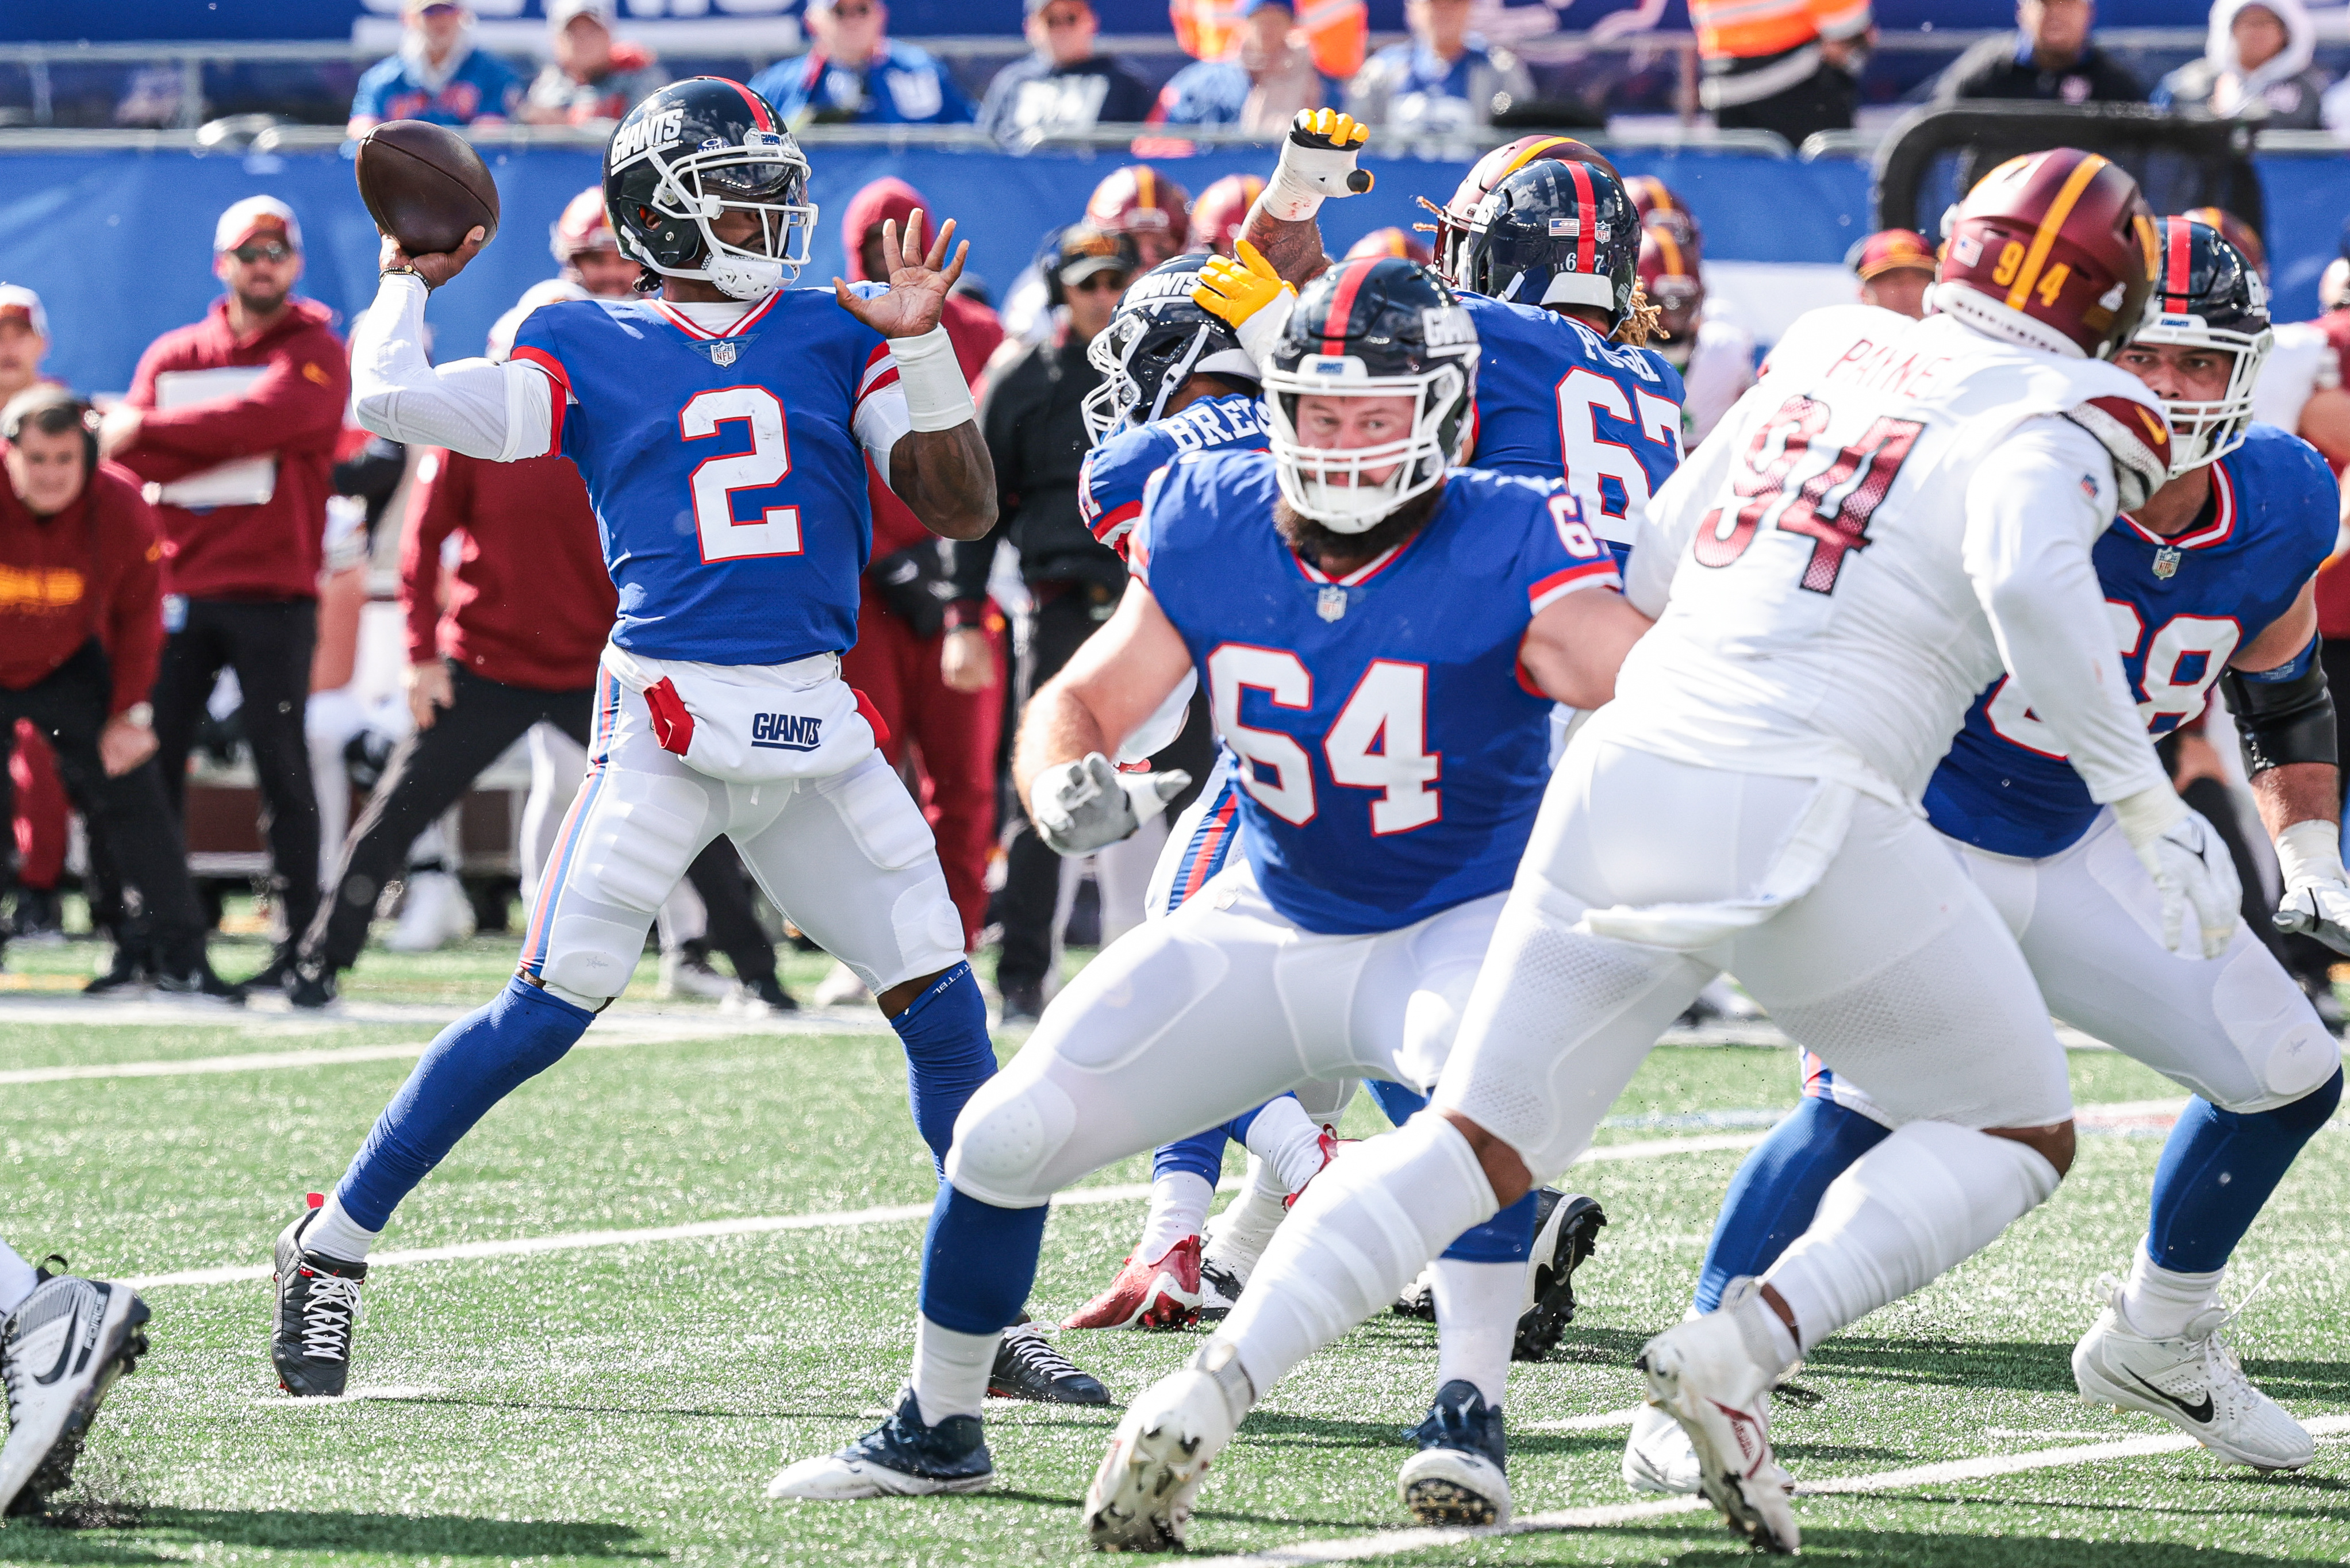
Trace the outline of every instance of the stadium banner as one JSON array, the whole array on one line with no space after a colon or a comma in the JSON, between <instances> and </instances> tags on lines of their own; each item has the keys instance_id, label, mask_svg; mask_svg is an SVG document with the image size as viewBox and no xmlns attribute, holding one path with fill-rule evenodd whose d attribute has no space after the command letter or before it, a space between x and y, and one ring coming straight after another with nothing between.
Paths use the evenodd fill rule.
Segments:
<instances>
[{"instance_id":1,"label":"stadium banner","mask_svg":"<svg viewBox=\"0 0 2350 1568\"><path fill-rule=\"evenodd\" d=\"M237 199L265 192L288 201L304 224L307 255L301 291L347 315L374 296L379 238L358 195L347 151L240 157L165 152L22 153L0 159L0 279L36 288L47 303L54 337L47 372L81 390L104 393L127 388L140 352L159 334L201 317L219 293L209 248L216 215ZM1839 263L1869 222L1869 174L1863 164L1627 150L1616 160L1626 174L1658 174L1683 196L1705 225L1708 272L1719 300L1769 343L1800 308L1851 297L1852 281ZM839 215L858 188L886 174L910 181L972 243L971 267L999 298L1054 225L1076 218L1086 190L1125 159L825 146L810 150L820 222L804 285L826 286L841 265ZM497 240L430 305L439 358L480 354L491 323L531 284L554 274L547 232L566 201L600 177L597 154L576 151L485 149L500 186L504 218ZM2337 160L2263 160L2281 320L2314 316L2316 282L2350 203L2350 165ZM1375 191L1324 208L1325 234L1336 253L1371 229L1424 220L1414 197L1446 198L1467 169L1458 162L1371 159ZM1154 162L1194 194L1224 173L1266 170L1268 150L1229 149Z\"/></svg>"},{"instance_id":2,"label":"stadium banner","mask_svg":"<svg viewBox=\"0 0 2350 1568\"><path fill-rule=\"evenodd\" d=\"M379 40L398 24L399 0L107 0L103 5L56 5L27 0L0 0L0 36L15 41L88 41L329 39ZM803 0L618 0L620 30L677 54L691 50L698 28L712 53L758 52L797 36L795 17ZM890 28L899 37L1020 34L1023 10L1017 0L991 0L975 6L954 0L892 0ZM1563 30L1687 32L1690 26L1685 0L1518 0L1546 6ZM1878 26L1888 30L1999 28L2013 24L2011 0L1878 0L1873 10ZM1104 34L1156 35L1170 31L1165 0L1092 0ZM512 24L542 30L546 0L469 0L493 46L504 50ZM2139 0L2107 25L2201 28L2210 7L2194 0ZM1371 26L1376 31L1401 30L1403 0L1370 0Z\"/></svg>"}]
</instances>

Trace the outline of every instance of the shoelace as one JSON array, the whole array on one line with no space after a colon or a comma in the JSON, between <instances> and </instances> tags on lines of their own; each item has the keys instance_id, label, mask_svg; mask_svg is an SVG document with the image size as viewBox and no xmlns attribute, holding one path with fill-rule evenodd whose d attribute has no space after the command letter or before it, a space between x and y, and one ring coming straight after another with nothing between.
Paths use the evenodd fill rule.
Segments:
<instances>
[{"instance_id":1,"label":"shoelace","mask_svg":"<svg viewBox=\"0 0 2350 1568\"><path fill-rule=\"evenodd\" d=\"M336 1361L347 1360L351 1332L360 1310L360 1281L313 1271L303 1313L301 1332L306 1358Z\"/></svg>"},{"instance_id":2,"label":"shoelace","mask_svg":"<svg viewBox=\"0 0 2350 1568\"><path fill-rule=\"evenodd\" d=\"M1012 1355L1030 1371L1040 1374L1049 1382L1077 1373L1076 1366L1033 1327L1019 1325L1006 1332L1003 1343Z\"/></svg>"}]
</instances>

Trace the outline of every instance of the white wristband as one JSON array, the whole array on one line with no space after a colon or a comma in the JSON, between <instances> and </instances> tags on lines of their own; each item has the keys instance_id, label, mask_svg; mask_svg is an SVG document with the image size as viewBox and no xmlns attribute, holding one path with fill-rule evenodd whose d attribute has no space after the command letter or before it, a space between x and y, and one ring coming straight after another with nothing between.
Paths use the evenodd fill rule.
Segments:
<instances>
[{"instance_id":1,"label":"white wristband","mask_svg":"<svg viewBox=\"0 0 2350 1568\"><path fill-rule=\"evenodd\" d=\"M2151 843L2185 817L2188 808L2171 785L2167 783L2134 793L2110 803L2128 842L2136 849Z\"/></svg>"},{"instance_id":2,"label":"white wristband","mask_svg":"<svg viewBox=\"0 0 2350 1568\"><path fill-rule=\"evenodd\" d=\"M2274 842L2285 888L2292 890L2318 882L2343 883L2350 880L2350 874L2345 874L2340 848L2340 828L2337 823L2322 819L2312 819L2292 824L2278 834Z\"/></svg>"},{"instance_id":3,"label":"white wristband","mask_svg":"<svg viewBox=\"0 0 2350 1568\"><path fill-rule=\"evenodd\" d=\"M920 432L950 430L976 419L976 407L946 330L941 326L917 337L891 338L889 345L899 374L899 382L909 412L910 428Z\"/></svg>"}]
</instances>

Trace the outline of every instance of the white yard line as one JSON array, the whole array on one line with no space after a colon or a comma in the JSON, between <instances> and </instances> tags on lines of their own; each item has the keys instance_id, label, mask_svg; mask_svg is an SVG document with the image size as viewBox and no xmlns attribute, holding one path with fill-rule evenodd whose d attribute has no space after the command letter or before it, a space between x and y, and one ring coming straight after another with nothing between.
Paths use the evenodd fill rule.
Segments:
<instances>
[{"instance_id":1,"label":"white yard line","mask_svg":"<svg viewBox=\"0 0 2350 1568\"><path fill-rule=\"evenodd\" d=\"M1190 1568L1269 1568L1368 1561L1516 1534L1616 1527L1711 1509L1701 1497L1686 1497L1652 1501L1588 1507L1526 1515L1505 1527L1402 1529L1197 1561ZM2176 1433L2000 1455L1801 1483L1797 1495L1870 1493L1983 1480L2025 1472L2191 1450L2198 1447L2193 1438ZM2331 1416L2304 1421L2304 1427L2316 1438L2350 1433L2350 1416ZM1627 1412L1584 1418L1596 1426ZM1563 1429L1554 1422L1533 1429Z\"/></svg>"}]
</instances>

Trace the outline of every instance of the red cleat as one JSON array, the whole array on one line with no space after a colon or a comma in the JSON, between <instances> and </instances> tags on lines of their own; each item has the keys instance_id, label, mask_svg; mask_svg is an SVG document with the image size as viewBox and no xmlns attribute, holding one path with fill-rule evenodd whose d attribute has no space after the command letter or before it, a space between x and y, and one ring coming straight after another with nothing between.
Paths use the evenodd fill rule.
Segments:
<instances>
[{"instance_id":1,"label":"red cleat","mask_svg":"<svg viewBox=\"0 0 2350 1568\"><path fill-rule=\"evenodd\" d=\"M1184 1238L1155 1262L1130 1256L1107 1290L1062 1324L1069 1329L1177 1329L1190 1326L1196 1321L1202 1300L1201 1275L1201 1242L1197 1235Z\"/></svg>"}]
</instances>

